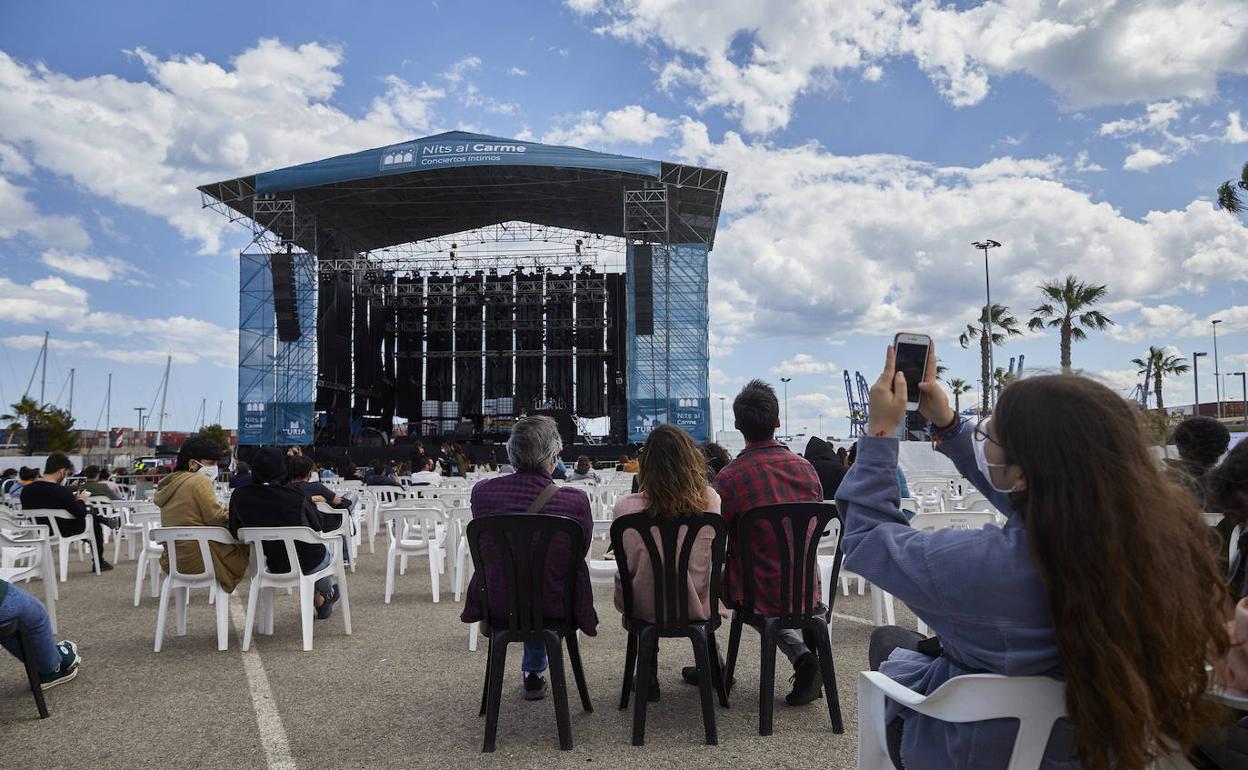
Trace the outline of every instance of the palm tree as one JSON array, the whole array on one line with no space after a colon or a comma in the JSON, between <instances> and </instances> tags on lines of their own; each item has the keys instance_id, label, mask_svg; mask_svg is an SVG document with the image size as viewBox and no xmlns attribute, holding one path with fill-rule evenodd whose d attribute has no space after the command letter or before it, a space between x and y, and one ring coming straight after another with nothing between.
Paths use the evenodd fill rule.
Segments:
<instances>
[{"instance_id":1,"label":"palm tree","mask_svg":"<svg viewBox=\"0 0 1248 770\"><path fill-rule=\"evenodd\" d=\"M1170 376L1186 373L1190 368L1183 357L1168 354L1161 348L1150 346L1146 357L1132 359L1132 363L1138 367L1138 373L1146 376L1151 373L1158 412L1164 411L1162 381L1164 376Z\"/></svg>"},{"instance_id":2,"label":"palm tree","mask_svg":"<svg viewBox=\"0 0 1248 770\"><path fill-rule=\"evenodd\" d=\"M40 406L34 399L24 395L19 401L10 406L12 413L0 415L0 421L7 423L7 430L20 430L27 426L30 422L38 420L42 413Z\"/></svg>"},{"instance_id":3,"label":"palm tree","mask_svg":"<svg viewBox=\"0 0 1248 770\"><path fill-rule=\"evenodd\" d=\"M1018 327L1018 322L1006 306L994 303L990 307L986 305L975 325L968 325L963 333L959 335L959 344L966 349L973 340L979 339L981 352L982 412L987 415L989 408L989 397L992 387L990 376L990 345L1002 345L1008 337L1021 335L1022 331ZM990 333L985 337L983 333L986 325Z\"/></svg>"},{"instance_id":4,"label":"palm tree","mask_svg":"<svg viewBox=\"0 0 1248 770\"><path fill-rule=\"evenodd\" d=\"M1217 206L1231 214L1239 214L1248 210L1248 206L1239 195L1239 190L1248 191L1248 163L1245 163L1241 171L1241 178L1237 183L1229 180L1220 185L1217 191Z\"/></svg>"},{"instance_id":5,"label":"palm tree","mask_svg":"<svg viewBox=\"0 0 1248 770\"><path fill-rule=\"evenodd\" d=\"M973 387L960 378L953 378L948 381L949 392L955 398L955 412L961 414L960 403L960 396L971 391Z\"/></svg>"},{"instance_id":6,"label":"palm tree","mask_svg":"<svg viewBox=\"0 0 1248 770\"><path fill-rule=\"evenodd\" d=\"M1044 283L1039 288L1047 299L1032 310L1033 316L1028 323L1029 330L1041 330L1046 326L1060 329L1060 353L1062 370L1069 373L1071 366L1071 342L1087 339L1084 329L1102 330L1115 323L1099 311L1090 309L1092 305L1104 298L1108 292L1106 286L1087 284L1078 280L1072 275L1068 275L1063 282Z\"/></svg>"}]
</instances>

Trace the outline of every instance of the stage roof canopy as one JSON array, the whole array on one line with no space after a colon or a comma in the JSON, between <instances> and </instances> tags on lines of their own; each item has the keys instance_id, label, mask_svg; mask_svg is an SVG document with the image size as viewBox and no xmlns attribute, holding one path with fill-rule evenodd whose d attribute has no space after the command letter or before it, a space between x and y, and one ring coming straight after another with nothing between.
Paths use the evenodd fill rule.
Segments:
<instances>
[{"instance_id":1,"label":"stage roof canopy","mask_svg":"<svg viewBox=\"0 0 1248 770\"><path fill-rule=\"evenodd\" d=\"M361 252L428 239L510 221L521 221L590 233L651 240L663 239L628 231L625 225L625 191L666 191L669 242L703 242L712 247L726 178L725 171L455 131L201 186L202 193L247 218L255 219L256 200L292 200L298 211L315 216L319 244L331 242ZM281 230L289 220L277 218L260 224ZM301 241L294 232L275 232L282 238Z\"/></svg>"}]
</instances>

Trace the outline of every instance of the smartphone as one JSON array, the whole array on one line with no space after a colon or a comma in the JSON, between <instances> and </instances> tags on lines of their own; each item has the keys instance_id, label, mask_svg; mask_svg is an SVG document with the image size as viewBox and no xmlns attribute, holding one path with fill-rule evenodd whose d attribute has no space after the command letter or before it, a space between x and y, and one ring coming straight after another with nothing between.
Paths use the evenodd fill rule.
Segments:
<instances>
[{"instance_id":1,"label":"smartphone","mask_svg":"<svg viewBox=\"0 0 1248 770\"><path fill-rule=\"evenodd\" d=\"M894 339L895 357L895 369L903 373L907 384L907 408L912 411L918 409L921 393L918 385L925 377L931 341L929 336L909 333L898 333Z\"/></svg>"}]
</instances>

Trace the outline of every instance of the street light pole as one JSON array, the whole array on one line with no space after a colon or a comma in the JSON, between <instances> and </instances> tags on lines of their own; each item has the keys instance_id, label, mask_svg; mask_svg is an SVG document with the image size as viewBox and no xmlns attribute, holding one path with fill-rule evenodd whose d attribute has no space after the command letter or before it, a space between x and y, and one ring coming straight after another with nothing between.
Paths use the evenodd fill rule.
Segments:
<instances>
[{"instance_id":1,"label":"street light pole","mask_svg":"<svg viewBox=\"0 0 1248 770\"><path fill-rule=\"evenodd\" d=\"M987 341L989 357L989 379L995 374L995 358L990 330L991 330L991 301L988 253L989 249L1002 246L1000 242L990 239L973 242L973 248L983 250L985 271L986 302L984 312L982 333ZM989 394L989 406L995 405L995 394L990 387Z\"/></svg>"},{"instance_id":2,"label":"street light pole","mask_svg":"<svg viewBox=\"0 0 1248 770\"><path fill-rule=\"evenodd\" d=\"M822 416L821 412L818 416L819 434L818 434L821 440L823 439L822 428Z\"/></svg>"},{"instance_id":3,"label":"street light pole","mask_svg":"<svg viewBox=\"0 0 1248 770\"><path fill-rule=\"evenodd\" d=\"M791 376L786 378L782 377L781 381L784 387L784 435L788 436L789 423L787 413L787 384L792 380Z\"/></svg>"},{"instance_id":4,"label":"street light pole","mask_svg":"<svg viewBox=\"0 0 1248 770\"><path fill-rule=\"evenodd\" d=\"M1207 352L1193 352L1193 359L1194 388L1195 396L1193 411L1193 416L1200 416L1199 378L1198 371L1199 357L1207 356Z\"/></svg>"},{"instance_id":5,"label":"street light pole","mask_svg":"<svg viewBox=\"0 0 1248 770\"><path fill-rule=\"evenodd\" d=\"M726 431L725 414L725 397L721 396L718 398L721 402L721 431Z\"/></svg>"},{"instance_id":6,"label":"street light pole","mask_svg":"<svg viewBox=\"0 0 1248 770\"><path fill-rule=\"evenodd\" d=\"M1217 325L1221 323L1221 319L1213 319L1211 322L1213 329L1213 342L1215 373L1215 391L1217 395L1217 402L1216 415L1220 420L1223 416L1222 407L1221 382L1219 370L1219 360L1217 346Z\"/></svg>"},{"instance_id":7,"label":"street light pole","mask_svg":"<svg viewBox=\"0 0 1248 770\"><path fill-rule=\"evenodd\" d=\"M1228 375L1233 376L1239 376L1241 379L1241 385L1243 401L1243 410L1241 417L1245 425L1248 425L1248 372L1235 372Z\"/></svg>"}]
</instances>

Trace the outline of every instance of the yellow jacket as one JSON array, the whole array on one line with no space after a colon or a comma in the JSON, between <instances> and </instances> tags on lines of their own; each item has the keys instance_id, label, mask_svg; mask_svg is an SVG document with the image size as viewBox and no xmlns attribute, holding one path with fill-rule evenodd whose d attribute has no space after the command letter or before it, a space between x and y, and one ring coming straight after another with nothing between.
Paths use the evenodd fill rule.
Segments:
<instances>
[{"instance_id":1,"label":"yellow jacket","mask_svg":"<svg viewBox=\"0 0 1248 770\"><path fill-rule=\"evenodd\" d=\"M212 482L203 475L186 471L171 473L161 481L153 498L161 513L161 525L166 527L205 526L228 527L228 513L217 504ZM244 544L231 545L212 543L208 545L212 554L216 576L225 592L231 593L244 575L249 565L249 547ZM203 567L198 543L178 543L177 554L180 570L187 573L203 572ZM167 574L169 570L167 553L161 556L161 569Z\"/></svg>"}]
</instances>

